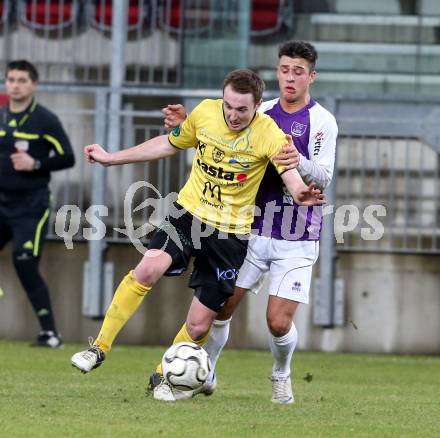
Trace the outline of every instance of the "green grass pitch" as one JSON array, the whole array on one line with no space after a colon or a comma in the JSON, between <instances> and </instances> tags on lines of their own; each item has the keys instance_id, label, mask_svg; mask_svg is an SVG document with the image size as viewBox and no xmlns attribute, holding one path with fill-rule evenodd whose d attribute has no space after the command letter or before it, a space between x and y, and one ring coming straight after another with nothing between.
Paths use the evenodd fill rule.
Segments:
<instances>
[{"instance_id":1,"label":"green grass pitch","mask_svg":"<svg viewBox=\"0 0 440 438\"><path fill-rule=\"evenodd\" d=\"M200 396L190 400L173 403L157 402L145 395L145 386L150 372L163 353L163 348L116 346L102 367L85 376L70 366L70 356L83 346L69 345L61 351L30 348L26 343L0 341L0 436L10 437L211 437L440 437L440 359L436 357L313 353L297 352L294 361L294 382L296 401L295 405L275 405L270 402L271 392L270 376L271 359L270 352L225 350L218 367L218 389L212 397Z\"/></svg>"}]
</instances>

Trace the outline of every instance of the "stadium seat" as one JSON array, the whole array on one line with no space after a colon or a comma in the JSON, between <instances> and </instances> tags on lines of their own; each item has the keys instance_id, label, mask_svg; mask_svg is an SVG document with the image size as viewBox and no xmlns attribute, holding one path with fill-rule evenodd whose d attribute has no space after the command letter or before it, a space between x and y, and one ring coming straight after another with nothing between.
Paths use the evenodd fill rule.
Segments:
<instances>
[{"instance_id":1,"label":"stadium seat","mask_svg":"<svg viewBox=\"0 0 440 438\"><path fill-rule=\"evenodd\" d=\"M94 27L105 32L110 32L112 27L112 0L94 0L90 7L88 15L90 24ZM129 0L128 11L128 31L140 30L143 26L150 12L150 2L143 0Z\"/></svg>"},{"instance_id":2,"label":"stadium seat","mask_svg":"<svg viewBox=\"0 0 440 438\"><path fill-rule=\"evenodd\" d=\"M72 25L78 19L81 0L18 0L18 14L20 22L29 27L34 29L55 30L66 28Z\"/></svg>"},{"instance_id":3,"label":"stadium seat","mask_svg":"<svg viewBox=\"0 0 440 438\"><path fill-rule=\"evenodd\" d=\"M292 17L286 13L289 11L289 0L252 0L251 27L251 36L263 36L278 32L286 20L290 21Z\"/></svg>"},{"instance_id":4,"label":"stadium seat","mask_svg":"<svg viewBox=\"0 0 440 438\"><path fill-rule=\"evenodd\" d=\"M211 8L211 1L193 0L159 0L158 17L158 27L172 34L179 34L183 33L186 35L197 34L209 29L211 21L210 6Z\"/></svg>"}]
</instances>

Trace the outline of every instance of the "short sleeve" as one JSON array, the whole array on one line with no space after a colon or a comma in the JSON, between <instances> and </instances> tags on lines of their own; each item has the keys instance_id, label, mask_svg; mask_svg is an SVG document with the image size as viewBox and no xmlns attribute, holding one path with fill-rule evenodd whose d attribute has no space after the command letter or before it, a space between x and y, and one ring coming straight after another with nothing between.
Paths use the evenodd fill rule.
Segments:
<instances>
[{"instance_id":1,"label":"short sleeve","mask_svg":"<svg viewBox=\"0 0 440 438\"><path fill-rule=\"evenodd\" d=\"M199 108L201 104L198 104L182 124L171 131L168 137L168 139L171 145L179 149L188 149L197 146L197 132L196 125L197 127L197 122L200 112Z\"/></svg>"},{"instance_id":2,"label":"short sleeve","mask_svg":"<svg viewBox=\"0 0 440 438\"><path fill-rule=\"evenodd\" d=\"M271 118L271 122L267 131L266 142L266 146L265 148L268 158L279 174L282 174L285 170L283 166L279 165L273 161L272 157L281 153L282 147L288 144L288 137L277 125Z\"/></svg>"}]
</instances>

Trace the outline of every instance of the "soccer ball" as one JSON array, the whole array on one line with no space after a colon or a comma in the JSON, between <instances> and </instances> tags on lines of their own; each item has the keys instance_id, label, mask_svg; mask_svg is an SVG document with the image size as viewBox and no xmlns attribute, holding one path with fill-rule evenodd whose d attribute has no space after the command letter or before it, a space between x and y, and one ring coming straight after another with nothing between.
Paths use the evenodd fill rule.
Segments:
<instances>
[{"instance_id":1,"label":"soccer ball","mask_svg":"<svg viewBox=\"0 0 440 438\"><path fill-rule=\"evenodd\" d=\"M185 391L194 390L198 388L204 384L208 377L211 369L211 365L208 354L203 348L192 342L181 342L173 345L164 353L162 360L162 368L163 376L170 385L177 389Z\"/></svg>"}]
</instances>

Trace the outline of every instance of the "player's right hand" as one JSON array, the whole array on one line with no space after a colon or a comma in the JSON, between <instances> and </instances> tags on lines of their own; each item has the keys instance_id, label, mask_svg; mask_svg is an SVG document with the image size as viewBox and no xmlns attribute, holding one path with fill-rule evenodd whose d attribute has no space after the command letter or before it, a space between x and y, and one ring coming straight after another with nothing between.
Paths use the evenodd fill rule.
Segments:
<instances>
[{"instance_id":1,"label":"player's right hand","mask_svg":"<svg viewBox=\"0 0 440 438\"><path fill-rule=\"evenodd\" d=\"M325 195L321 191L321 190L317 188L315 183L311 182L308 186L304 185L304 187L297 192L294 197L295 202L299 205L309 206L320 205L324 205L326 202Z\"/></svg>"},{"instance_id":2,"label":"player's right hand","mask_svg":"<svg viewBox=\"0 0 440 438\"><path fill-rule=\"evenodd\" d=\"M108 167L111 163L110 161L111 155L106 151L98 144L91 144L93 145L88 145L84 147L84 153L86 160L90 163L94 163L96 162Z\"/></svg>"},{"instance_id":3,"label":"player's right hand","mask_svg":"<svg viewBox=\"0 0 440 438\"><path fill-rule=\"evenodd\" d=\"M290 135L286 135L287 142L282 148L281 153L276 155L272 156L272 158L277 165L282 166L286 170L297 168L300 160L299 153L295 146L292 138Z\"/></svg>"},{"instance_id":4,"label":"player's right hand","mask_svg":"<svg viewBox=\"0 0 440 438\"><path fill-rule=\"evenodd\" d=\"M184 122L187 117L186 111L184 106L180 104L173 105L169 105L161 110L164 115L164 127L168 129L172 129L178 126Z\"/></svg>"}]
</instances>

